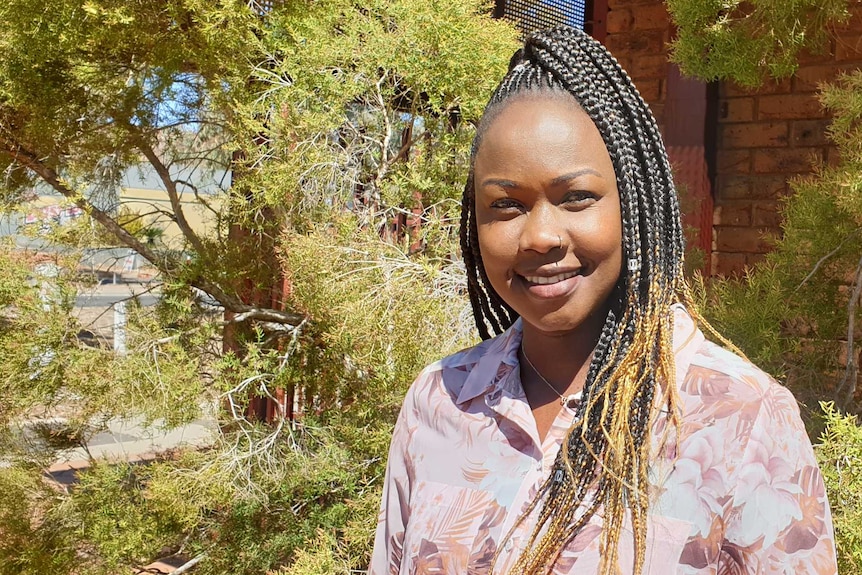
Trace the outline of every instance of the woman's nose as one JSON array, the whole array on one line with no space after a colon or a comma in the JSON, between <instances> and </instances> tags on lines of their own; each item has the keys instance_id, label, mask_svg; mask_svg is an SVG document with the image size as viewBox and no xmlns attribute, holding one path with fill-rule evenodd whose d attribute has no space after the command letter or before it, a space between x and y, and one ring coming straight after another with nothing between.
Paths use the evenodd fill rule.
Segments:
<instances>
[{"instance_id":1,"label":"woman's nose","mask_svg":"<svg viewBox=\"0 0 862 575\"><path fill-rule=\"evenodd\" d=\"M556 248L562 247L563 231L557 219L556 211L553 206L542 203L535 206L527 213L526 218L519 240L519 248L523 251L534 251L540 253L546 253Z\"/></svg>"}]
</instances>

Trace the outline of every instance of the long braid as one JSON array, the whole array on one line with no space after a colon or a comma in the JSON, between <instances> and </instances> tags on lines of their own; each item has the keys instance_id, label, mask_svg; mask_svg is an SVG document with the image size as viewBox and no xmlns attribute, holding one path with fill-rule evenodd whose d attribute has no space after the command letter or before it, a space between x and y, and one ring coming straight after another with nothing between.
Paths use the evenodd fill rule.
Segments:
<instances>
[{"instance_id":1,"label":"long braid","mask_svg":"<svg viewBox=\"0 0 862 575\"><path fill-rule=\"evenodd\" d=\"M626 73L604 48L579 30L562 27L533 35L513 58L510 71L492 96L478 129L473 148L473 160L487 128L511 98L530 92L570 93L595 123L612 158L620 196L623 237L624 270L611 298L611 306L595 349L576 416L579 423L569 430L551 473L519 521L523 521L541 504L537 523L512 573L549 573L560 553L599 509L603 509L604 526L601 541L603 556L602 573L609 574L617 568L620 532L628 512L635 532L635 570L640 573L645 558L646 518L649 500L647 473L650 456L650 430L656 411L657 392L670 413L670 425L678 425L669 305L679 301L694 309L682 272L684 237L670 166L655 120ZM468 289L481 336L488 338L486 322L499 334L518 317L490 286L479 251L472 169L462 199L461 243L468 275Z\"/></svg>"}]
</instances>

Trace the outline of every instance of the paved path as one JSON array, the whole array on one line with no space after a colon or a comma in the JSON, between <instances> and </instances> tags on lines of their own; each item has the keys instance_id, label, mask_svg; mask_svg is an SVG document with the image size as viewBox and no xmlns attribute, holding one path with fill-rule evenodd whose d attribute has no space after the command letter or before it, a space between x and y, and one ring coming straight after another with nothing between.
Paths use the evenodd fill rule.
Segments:
<instances>
[{"instance_id":1,"label":"paved path","mask_svg":"<svg viewBox=\"0 0 862 575\"><path fill-rule=\"evenodd\" d=\"M87 448L75 448L60 452L55 462L48 470L55 480L66 485L74 482L74 472L89 465L88 451L92 459L114 462L144 462L154 459L160 454L173 449L187 447L203 447L213 443L218 432L217 425L213 417L196 420L183 426L166 431L162 426L163 422L158 420L145 427L142 417L136 420L114 420L109 422L106 430L94 435L87 444Z\"/></svg>"}]
</instances>

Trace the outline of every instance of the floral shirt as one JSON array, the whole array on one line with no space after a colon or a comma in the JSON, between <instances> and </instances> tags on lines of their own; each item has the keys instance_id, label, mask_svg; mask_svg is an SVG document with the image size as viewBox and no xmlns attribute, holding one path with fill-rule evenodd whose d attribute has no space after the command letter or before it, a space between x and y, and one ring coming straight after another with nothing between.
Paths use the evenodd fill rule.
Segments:
<instances>
[{"instance_id":1,"label":"floral shirt","mask_svg":"<svg viewBox=\"0 0 862 575\"><path fill-rule=\"evenodd\" d=\"M832 523L822 478L792 394L750 363L706 340L682 306L674 306L674 345L678 385L683 415L673 454L667 450L651 464L650 474L655 497L649 514L645 574L833 574L837 572ZM506 573L518 556L535 523L530 520L516 522L550 472L564 435L573 421L574 411L563 406L542 443L519 378L518 357L521 328L520 319L506 333L426 367L407 394L393 435L381 509L369 574L487 574L499 543L504 540L493 573ZM599 542L602 525L599 511L562 552L555 567L555 574L596 573L600 562ZM633 533L625 527L620 537L620 566L623 573L632 573ZM663 434L662 414L653 429L655 445Z\"/></svg>"}]
</instances>

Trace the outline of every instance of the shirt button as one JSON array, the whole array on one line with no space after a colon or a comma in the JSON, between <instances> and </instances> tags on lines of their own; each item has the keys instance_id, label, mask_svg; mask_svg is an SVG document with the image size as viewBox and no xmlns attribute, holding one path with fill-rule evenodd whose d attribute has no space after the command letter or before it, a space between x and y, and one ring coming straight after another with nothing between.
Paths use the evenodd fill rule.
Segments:
<instances>
[{"instance_id":1,"label":"shirt button","mask_svg":"<svg viewBox=\"0 0 862 575\"><path fill-rule=\"evenodd\" d=\"M513 544L511 538L508 538L505 543L504 546L506 551L511 551Z\"/></svg>"},{"instance_id":2,"label":"shirt button","mask_svg":"<svg viewBox=\"0 0 862 575\"><path fill-rule=\"evenodd\" d=\"M537 461L534 467L537 472L543 471L542 470L542 463Z\"/></svg>"}]
</instances>

